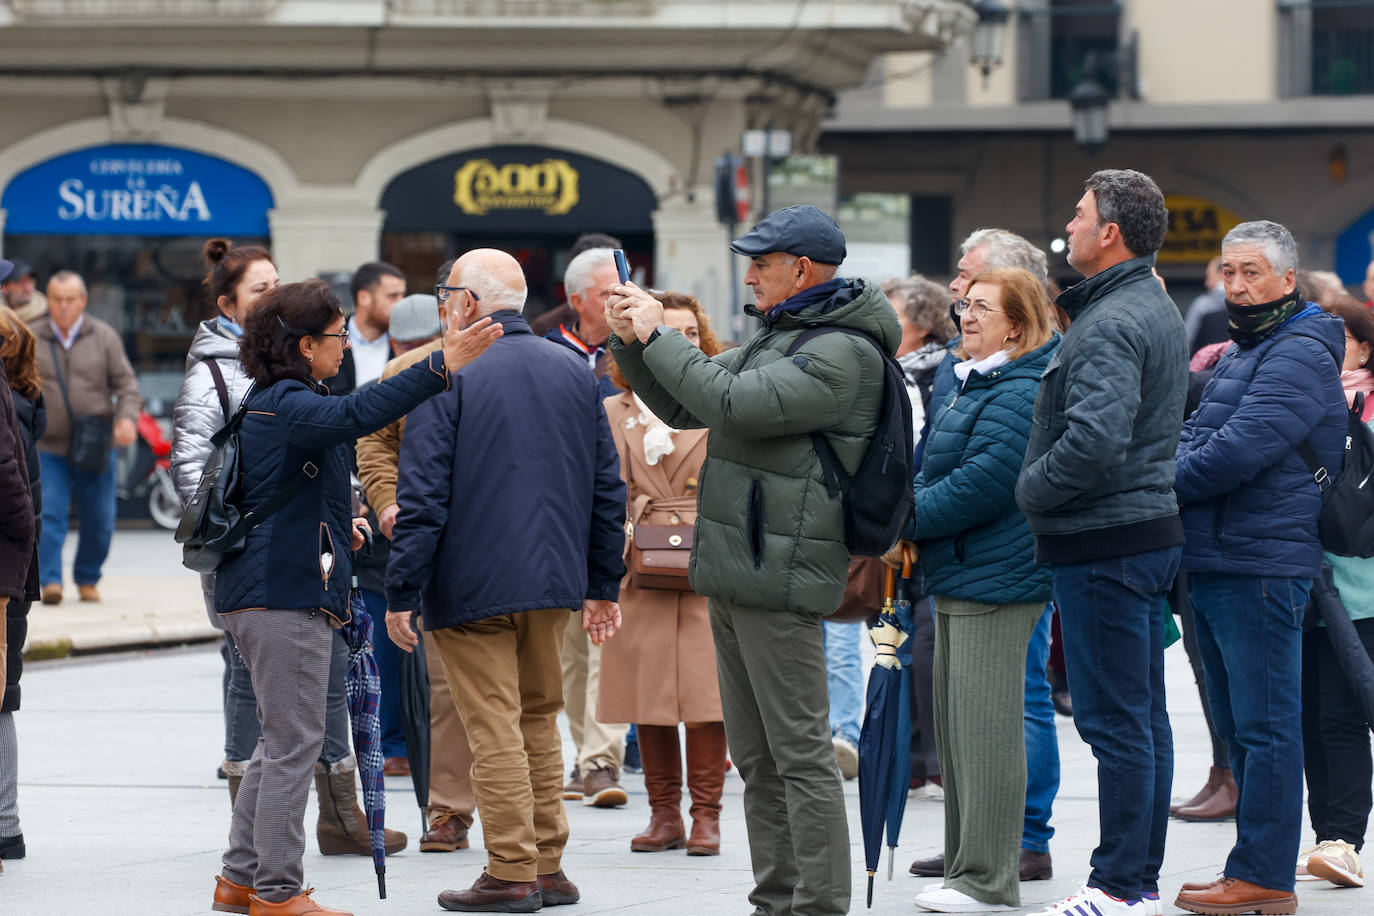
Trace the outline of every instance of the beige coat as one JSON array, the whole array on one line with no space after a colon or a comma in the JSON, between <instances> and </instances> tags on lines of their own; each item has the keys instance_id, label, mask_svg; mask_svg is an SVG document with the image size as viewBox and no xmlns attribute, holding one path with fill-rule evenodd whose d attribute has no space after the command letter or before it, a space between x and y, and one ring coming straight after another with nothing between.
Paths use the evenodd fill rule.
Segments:
<instances>
[{"instance_id":1,"label":"beige coat","mask_svg":"<svg viewBox=\"0 0 1374 916\"><path fill-rule=\"evenodd\" d=\"M38 446L40 451L64 456L68 449L71 423L58 381L54 364L54 348L67 386L72 409L77 415L109 416L112 425L121 418L136 423L142 404L136 376L126 354L119 333L107 323L86 313L71 349L66 351L58 341L50 319L38 318L29 326L36 336L36 355L47 412L47 429Z\"/></svg>"},{"instance_id":2,"label":"beige coat","mask_svg":"<svg viewBox=\"0 0 1374 916\"><path fill-rule=\"evenodd\" d=\"M649 725L669 725L723 721L714 650L706 599L685 591L631 588L627 578L619 594L624 626L602 648L601 675L597 721L609 723L631 722ZM650 467L644 454L644 429L637 421L640 411L629 393L607 398L605 406L632 507L642 495L655 499L694 495L700 469L705 458L707 432L703 429L675 433L675 451ZM640 522L654 524L671 524L668 511L655 511L651 502ZM692 524L696 513L680 513L684 524Z\"/></svg>"}]
</instances>

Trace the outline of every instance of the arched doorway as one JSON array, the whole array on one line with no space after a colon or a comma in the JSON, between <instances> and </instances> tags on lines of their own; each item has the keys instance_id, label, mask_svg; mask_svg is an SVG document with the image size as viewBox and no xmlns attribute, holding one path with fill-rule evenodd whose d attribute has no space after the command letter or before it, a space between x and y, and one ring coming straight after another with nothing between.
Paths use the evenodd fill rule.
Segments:
<instances>
[{"instance_id":1,"label":"arched doorway","mask_svg":"<svg viewBox=\"0 0 1374 916\"><path fill-rule=\"evenodd\" d=\"M535 316L563 302L562 275L573 240L585 232L603 232L621 239L633 267L652 277L654 250L652 216L658 205L654 190L639 176L603 160L561 149L530 145L494 145L447 155L413 167L392 179L380 197L383 212L382 257L405 270L411 289L429 288L438 265L462 252L476 247L495 247L511 252L523 264L530 292L528 315Z\"/></svg>"}]
</instances>

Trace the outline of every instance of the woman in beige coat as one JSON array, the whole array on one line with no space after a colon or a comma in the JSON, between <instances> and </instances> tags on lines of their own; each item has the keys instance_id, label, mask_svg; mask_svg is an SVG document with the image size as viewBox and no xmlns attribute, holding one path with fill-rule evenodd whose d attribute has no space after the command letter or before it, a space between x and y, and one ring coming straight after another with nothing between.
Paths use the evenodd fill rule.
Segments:
<instances>
[{"instance_id":1,"label":"woman in beige coat","mask_svg":"<svg viewBox=\"0 0 1374 916\"><path fill-rule=\"evenodd\" d=\"M630 842L633 852L656 852L686 847L688 855L719 855L719 813L726 763L726 743L712 637L706 599L685 590L637 587L629 574L622 585L619 601L624 623L614 639L602 646L601 684L597 717L601 722L637 722L645 782L651 805L649 828ZM627 521L634 525L680 525L689 533L696 520L696 482L706 453L706 429L676 431L666 426L637 399L616 366L610 376L625 391L604 402L628 493ZM710 330L704 310L694 297L671 292L653 294L665 305L664 320L711 356L722 349ZM680 811L683 775L678 723L686 723L686 781L691 797L692 830L688 837Z\"/></svg>"}]
</instances>

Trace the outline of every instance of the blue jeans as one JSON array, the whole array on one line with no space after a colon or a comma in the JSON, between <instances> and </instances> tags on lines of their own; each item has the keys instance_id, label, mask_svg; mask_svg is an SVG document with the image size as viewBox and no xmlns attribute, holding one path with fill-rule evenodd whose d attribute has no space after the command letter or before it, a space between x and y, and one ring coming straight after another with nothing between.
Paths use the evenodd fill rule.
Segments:
<instances>
[{"instance_id":1,"label":"blue jeans","mask_svg":"<svg viewBox=\"0 0 1374 916\"><path fill-rule=\"evenodd\" d=\"M1061 617L1068 682L1073 698L1073 719L1078 730L1098 761L1100 841L1091 858L1092 872L1087 883L1125 900L1139 900L1145 892L1158 892L1159 869L1163 858L1173 771L1172 735L1165 706L1163 601L1180 563L1181 547L1171 547L1110 559L1053 567L1053 589Z\"/></svg>"},{"instance_id":2,"label":"blue jeans","mask_svg":"<svg viewBox=\"0 0 1374 916\"><path fill-rule=\"evenodd\" d=\"M406 753L399 698L398 648L387 635L385 620L387 602L383 593L367 589L359 589L374 626L374 657L378 666L381 689L380 704L381 746L383 757L405 757Z\"/></svg>"},{"instance_id":3,"label":"blue jeans","mask_svg":"<svg viewBox=\"0 0 1374 916\"><path fill-rule=\"evenodd\" d=\"M858 747L862 725L865 691L861 655L861 642L863 627L857 623L834 623L824 620L822 629L826 668L826 676L829 695L829 723L833 735L843 737Z\"/></svg>"},{"instance_id":4,"label":"blue jeans","mask_svg":"<svg viewBox=\"0 0 1374 916\"><path fill-rule=\"evenodd\" d=\"M88 471L72 467L65 457L40 451L41 476L43 489L43 520L39 547L40 585L63 584L62 553L68 529L68 518L71 501L75 499L80 531L73 572L76 585L94 585L98 583L110 547L116 515L116 458L113 450L105 471Z\"/></svg>"},{"instance_id":5,"label":"blue jeans","mask_svg":"<svg viewBox=\"0 0 1374 916\"><path fill-rule=\"evenodd\" d=\"M1293 891L1302 817L1303 780L1301 687L1302 623L1312 582L1303 578L1249 576L1191 572L1189 588L1211 709L1217 732L1228 747L1232 772L1240 791L1236 814L1236 842L1226 862L1225 875L1279 891Z\"/></svg>"},{"instance_id":6,"label":"blue jeans","mask_svg":"<svg viewBox=\"0 0 1374 916\"><path fill-rule=\"evenodd\" d=\"M1060 781L1060 763L1054 710L1046 671L1050 648L1053 605L1048 603L1029 641L1026 662L1024 726L1027 767L1026 801L1021 845L1024 849L1047 853L1054 832L1050 820Z\"/></svg>"},{"instance_id":7,"label":"blue jeans","mask_svg":"<svg viewBox=\"0 0 1374 916\"><path fill-rule=\"evenodd\" d=\"M246 765L255 749L262 729L257 716L257 702L250 674L231 635L226 631L224 635L224 653L228 666L228 681L225 700L225 760Z\"/></svg>"}]
</instances>

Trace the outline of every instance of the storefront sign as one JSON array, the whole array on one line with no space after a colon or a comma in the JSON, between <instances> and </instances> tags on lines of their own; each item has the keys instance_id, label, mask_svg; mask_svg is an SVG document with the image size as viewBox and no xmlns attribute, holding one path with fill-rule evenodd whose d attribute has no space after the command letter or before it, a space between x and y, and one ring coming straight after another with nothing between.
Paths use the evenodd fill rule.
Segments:
<instances>
[{"instance_id":1,"label":"storefront sign","mask_svg":"<svg viewBox=\"0 0 1374 916\"><path fill-rule=\"evenodd\" d=\"M645 181L605 161L554 149L510 146L489 148L442 157L401 174L386 188L381 201L386 214L385 231L434 231L486 233L651 232L650 214L657 208L655 197Z\"/></svg>"},{"instance_id":2,"label":"storefront sign","mask_svg":"<svg viewBox=\"0 0 1374 916\"><path fill-rule=\"evenodd\" d=\"M549 215L567 214L577 203L579 174L566 160L549 158L538 164L512 163L497 167L489 158L468 160L454 175L454 201L466 214L483 215L493 209L538 209Z\"/></svg>"},{"instance_id":3,"label":"storefront sign","mask_svg":"<svg viewBox=\"0 0 1374 916\"><path fill-rule=\"evenodd\" d=\"M1374 210L1371 210L1351 224L1337 239L1335 264L1336 270L1343 283L1358 289L1364 282L1368 265L1374 261Z\"/></svg>"},{"instance_id":4,"label":"storefront sign","mask_svg":"<svg viewBox=\"0 0 1374 916\"><path fill-rule=\"evenodd\" d=\"M1208 200L1191 196L1172 195L1164 197L1169 213L1168 230L1156 260L1163 264L1204 264L1221 254L1221 242L1225 233L1242 221L1235 213Z\"/></svg>"},{"instance_id":5,"label":"storefront sign","mask_svg":"<svg viewBox=\"0 0 1374 916\"><path fill-rule=\"evenodd\" d=\"M245 236L268 236L267 212L273 205L271 192L260 178L248 170L212 156L170 147L146 145L112 145L70 153L33 167L14 177L0 202L7 214L5 231L10 234L109 235L202 235L210 233Z\"/></svg>"}]
</instances>

